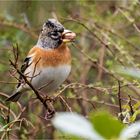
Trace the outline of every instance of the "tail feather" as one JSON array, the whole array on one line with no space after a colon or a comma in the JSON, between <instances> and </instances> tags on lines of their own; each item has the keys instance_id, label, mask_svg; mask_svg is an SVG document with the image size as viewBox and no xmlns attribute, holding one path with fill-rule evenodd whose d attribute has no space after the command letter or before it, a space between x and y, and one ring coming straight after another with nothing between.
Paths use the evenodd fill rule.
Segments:
<instances>
[{"instance_id":1,"label":"tail feather","mask_svg":"<svg viewBox=\"0 0 140 140\"><path fill-rule=\"evenodd\" d=\"M17 102L20 97L22 93L21 92L17 92L13 94L8 98L5 100L8 101Z\"/></svg>"}]
</instances>

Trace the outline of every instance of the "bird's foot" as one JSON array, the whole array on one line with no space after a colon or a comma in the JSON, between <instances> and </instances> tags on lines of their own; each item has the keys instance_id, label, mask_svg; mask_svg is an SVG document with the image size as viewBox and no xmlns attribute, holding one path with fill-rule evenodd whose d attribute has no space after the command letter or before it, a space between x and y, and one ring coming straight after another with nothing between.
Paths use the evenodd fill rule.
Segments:
<instances>
[{"instance_id":1,"label":"bird's foot","mask_svg":"<svg viewBox=\"0 0 140 140\"><path fill-rule=\"evenodd\" d=\"M45 96L44 99L45 102L49 101L47 102L52 102L52 103L56 100L54 98L49 96Z\"/></svg>"},{"instance_id":2,"label":"bird's foot","mask_svg":"<svg viewBox=\"0 0 140 140\"><path fill-rule=\"evenodd\" d=\"M55 110L52 109L51 111L50 109L48 110L47 111L45 115L45 120L49 120L53 118L55 114Z\"/></svg>"}]
</instances>

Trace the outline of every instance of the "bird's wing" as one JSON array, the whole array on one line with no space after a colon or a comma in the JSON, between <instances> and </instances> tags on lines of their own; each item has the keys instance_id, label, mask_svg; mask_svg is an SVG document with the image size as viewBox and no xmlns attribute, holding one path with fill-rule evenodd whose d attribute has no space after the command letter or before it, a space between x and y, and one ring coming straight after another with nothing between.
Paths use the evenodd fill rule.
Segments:
<instances>
[{"instance_id":1,"label":"bird's wing","mask_svg":"<svg viewBox=\"0 0 140 140\"><path fill-rule=\"evenodd\" d=\"M27 69L30 64L29 62L30 62L31 57L26 57L22 66L21 67L21 72L24 73L26 69ZM23 78L22 77L20 74L19 79L19 83L17 84L17 88L20 87L20 86L22 82L21 82Z\"/></svg>"},{"instance_id":2,"label":"bird's wing","mask_svg":"<svg viewBox=\"0 0 140 140\"><path fill-rule=\"evenodd\" d=\"M21 71L24 75L26 70L31 64L31 61L34 55L35 55L36 47L33 47L29 52L27 56L24 61L23 66L22 64L20 71L21 69ZM21 77L23 76L19 76L19 83L18 83L16 88L19 88L21 86L23 78Z\"/></svg>"}]
</instances>

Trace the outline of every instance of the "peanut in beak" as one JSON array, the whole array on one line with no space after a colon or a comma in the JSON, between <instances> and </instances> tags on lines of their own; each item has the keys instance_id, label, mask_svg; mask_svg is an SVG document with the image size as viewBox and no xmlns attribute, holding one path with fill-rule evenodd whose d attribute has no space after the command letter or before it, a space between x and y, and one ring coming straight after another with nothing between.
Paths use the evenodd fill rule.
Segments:
<instances>
[{"instance_id":1,"label":"peanut in beak","mask_svg":"<svg viewBox=\"0 0 140 140\"><path fill-rule=\"evenodd\" d=\"M74 40L76 36L77 35L73 32L69 30L64 30L64 32L62 34L62 39L64 43L70 42Z\"/></svg>"}]
</instances>

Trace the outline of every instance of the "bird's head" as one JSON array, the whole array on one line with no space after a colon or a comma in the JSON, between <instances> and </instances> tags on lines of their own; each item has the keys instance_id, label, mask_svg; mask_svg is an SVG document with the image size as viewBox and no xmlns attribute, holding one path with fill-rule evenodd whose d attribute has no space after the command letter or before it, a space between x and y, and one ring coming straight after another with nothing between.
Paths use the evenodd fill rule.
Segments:
<instances>
[{"instance_id":1,"label":"bird's head","mask_svg":"<svg viewBox=\"0 0 140 140\"><path fill-rule=\"evenodd\" d=\"M39 37L38 44L40 47L54 49L59 47L60 45L61 47L61 44L73 41L75 39L76 35L76 34L69 30L66 30L63 25L56 20L54 19L48 19L47 22L45 22L42 28L42 30Z\"/></svg>"}]
</instances>

